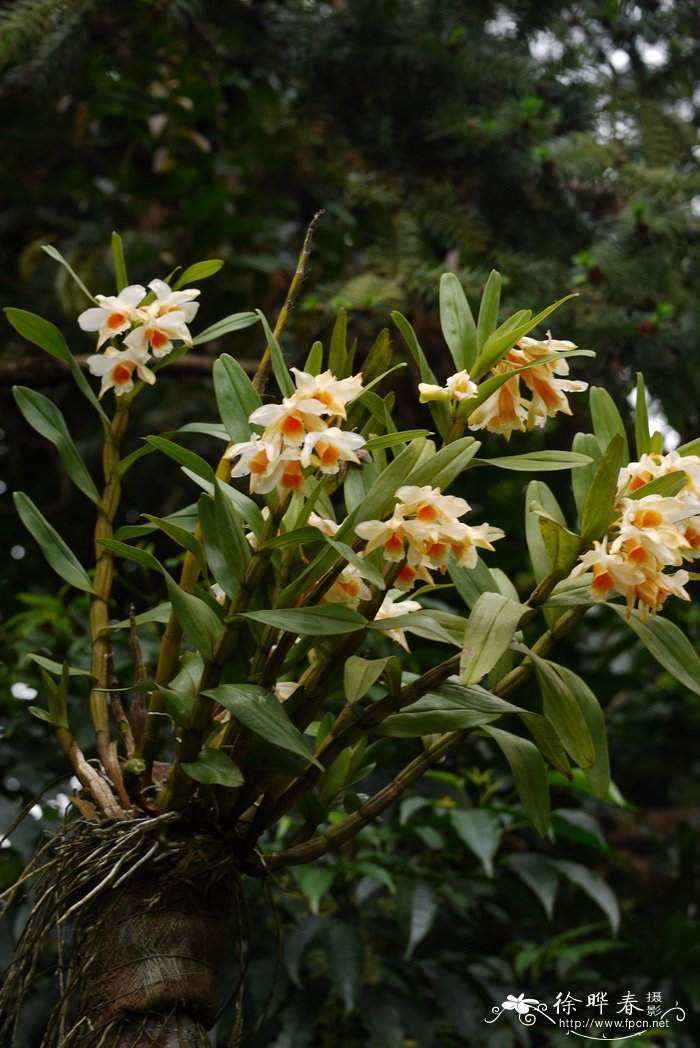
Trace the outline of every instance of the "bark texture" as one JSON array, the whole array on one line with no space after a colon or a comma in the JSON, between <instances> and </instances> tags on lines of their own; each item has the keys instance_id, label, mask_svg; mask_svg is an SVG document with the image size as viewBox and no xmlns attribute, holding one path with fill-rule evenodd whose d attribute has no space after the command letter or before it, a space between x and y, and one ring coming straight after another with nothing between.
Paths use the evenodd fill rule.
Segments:
<instances>
[{"instance_id":1,"label":"bark texture","mask_svg":"<svg viewBox=\"0 0 700 1048\"><path fill-rule=\"evenodd\" d=\"M86 915L75 938L76 959L82 970L80 1012L87 1020L76 1043L81 1048L171 1048L209 1048L207 1030L214 1022L218 999L218 971L226 940L228 904L212 906L212 900L200 901L193 892L172 891L164 896L148 884L131 885L97 913Z\"/></svg>"}]
</instances>

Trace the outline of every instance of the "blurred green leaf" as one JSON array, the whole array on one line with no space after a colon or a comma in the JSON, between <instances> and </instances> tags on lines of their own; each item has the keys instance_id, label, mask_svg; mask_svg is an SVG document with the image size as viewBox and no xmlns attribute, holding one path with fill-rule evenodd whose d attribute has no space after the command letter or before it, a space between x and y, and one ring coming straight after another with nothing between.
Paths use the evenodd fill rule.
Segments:
<instances>
[{"instance_id":1,"label":"blurred green leaf","mask_svg":"<svg viewBox=\"0 0 700 1048\"><path fill-rule=\"evenodd\" d=\"M450 820L459 838L481 862L487 875L491 877L494 871L493 860L499 846L502 830L500 819L494 813L482 809L474 808L463 810L454 809L449 812Z\"/></svg>"},{"instance_id":2,"label":"blurred green leaf","mask_svg":"<svg viewBox=\"0 0 700 1048\"><path fill-rule=\"evenodd\" d=\"M430 931L434 924L438 910L437 900L431 886L425 881L414 878L408 878L400 881L397 886L397 909L399 922L404 931L406 941L405 958L410 959L416 947Z\"/></svg>"}]
</instances>

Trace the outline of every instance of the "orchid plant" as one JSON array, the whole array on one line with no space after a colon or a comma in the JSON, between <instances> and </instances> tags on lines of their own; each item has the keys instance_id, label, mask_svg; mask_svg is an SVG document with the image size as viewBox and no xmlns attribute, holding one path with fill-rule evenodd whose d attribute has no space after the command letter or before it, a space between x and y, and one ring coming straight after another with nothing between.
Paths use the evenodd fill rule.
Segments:
<instances>
[{"instance_id":1,"label":"orchid plant","mask_svg":"<svg viewBox=\"0 0 700 1048\"><path fill-rule=\"evenodd\" d=\"M638 381L635 458L632 462L621 417L604 389L589 391L594 433L577 433L572 449L480 458L473 430L509 435L543 425L558 412L572 413L566 395L585 391L586 382L568 378L569 358L588 354L567 341L531 335L562 302L533 315L524 309L499 324L500 277L491 274L475 320L457 277L445 273L440 285L440 320L456 373L439 383L407 319L395 312L392 317L421 377L415 395L430 413L426 429L398 430L393 417L394 396L382 387L394 367L388 332L382 332L359 365L341 312L327 349L315 342L302 366L288 369L279 341L296 291L294 284L274 331L260 312L233 314L192 338L200 291L188 286L216 273L219 261L199 263L176 278L129 285L120 239L114 235L117 294L96 296L77 321L83 331L98 334L88 371L102 380L98 400L57 328L29 312L6 310L16 331L68 363L104 434L102 491L93 483L56 405L36 391L17 389L17 403L29 423L55 443L72 481L96 505L95 564L81 564L27 495L16 494L17 510L59 577L90 594L91 665L76 667L38 655L47 706L32 711L52 725L83 790L73 803L89 821L180 811L201 819L211 832L233 831L237 862L272 869L307 862L355 835L425 771L464 746L472 732L491 738L509 763L524 806L541 833L548 820L547 762L568 776L578 763L595 794L604 798L610 785L604 723L598 701L582 679L551 659L553 648L595 605L608 604L682 683L700 693L700 661L680 629L657 615L669 595L688 601L689 572L679 566L700 556L700 445L696 442L664 455L660 434L649 434L643 380ZM133 400L159 381L162 369L193 346L261 324L267 347L253 381L233 356L220 354L212 369L220 422L189 423L180 435L152 436L126 458L120 453ZM519 471L570 470L578 520L570 522L545 482L532 480L524 504L533 586L523 595L497 566L499 531L486 522L468 523L469 502L447 490L457 484L464 493L491 468ZM147 453L162 453L185 471L199 497L185 511L116 528L122 478ZM109 619L116 565L126 557L163 578L164 603L135 610L129 625ZM137 657L133 682L117 681L112 670L110 640L115 629L129 627L135 652L142 623L165 623L152 680ZM410 759L393 781L365 800L349 789L370 774L374 742L387 735L406 739ZM87 679L98 766L79 749L69 722L81 681ZM417 677L404 668L412 634L434 642L435 663ZM177 580L147 547L154 531L163 532L182 553ZM224 445L215 467L182 445L187 431L207 433ZM265 831L288 813L296 813L294 841L283 850L267 850ZM448 588L460 604L449 611L434 595ZM262 400L272 375L279 395ZM100 403L113 392L113 412Z\"/></svg>"}]
</instances>

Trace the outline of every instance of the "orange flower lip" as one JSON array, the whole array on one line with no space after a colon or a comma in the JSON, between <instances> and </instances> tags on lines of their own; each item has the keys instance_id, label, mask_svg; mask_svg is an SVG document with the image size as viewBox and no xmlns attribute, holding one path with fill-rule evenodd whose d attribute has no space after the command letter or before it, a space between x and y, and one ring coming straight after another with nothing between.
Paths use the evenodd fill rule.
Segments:
<instances>
[{"instance_id":1,"label":"orange flower lip","mask_svg":"<svg viewBox=\"0 0 700 1048\"><path fill-rule=\"evenodd\" d=\"M159 349L166 345L169 341L168 335L158 330L154 330L150 335L149 340L154 349Z\"/></svg>"},{"instance_id":2,"label":"orange flower lip","mask_svg":"<svg viewBox=\"0 0 700 1048\"><path fill-rule=\"evenodd\" d=\"M282 422L281 429L286 436L295 437L304 432L304 425L296 416L290 415Z\"/></svg>"},{"instance_id":3,"label":"orange flower lip","mask_svg":"<svg viewBox=\"0 0 700 1048\"><path fill-rule=\"evenodd\" d=\"M388 552L395 553L403 550L403 541L398 535L392 534L383 545Z\"/></svg>"},{"instance_id":4,"label":"orange flower lip","mask_svg":"<svg viewBox=\"0 0 700 1048\"><path fill-rule=\"evenodd\" d=\"M115 384L127 384L130 380L136 364L130 361L117 364L112 373L112 377Z\"/></svg>"},{"instance_id":5,"label":"orange flower lip","mask_svg":"<svg viewBox=\"0 0 700 1048\"><path fill-rule=\"evenodd\" d=\"M652 528L657 527L663 523L663 517L657 510L644 510L637 515L635 522L639 528Z\"/></svg>"},{"instance_id":6,"label":"orange flower lip","mask_svg":"<svg viewBox=\"0 0 700 1048\"><path fill-rule=\"evenodd\" d=\"M416 516L419 520L431 523L438 519L439 515L439 512L435 506L430 505L423 506L417 511Z\"/></svg>"}]
</instances>

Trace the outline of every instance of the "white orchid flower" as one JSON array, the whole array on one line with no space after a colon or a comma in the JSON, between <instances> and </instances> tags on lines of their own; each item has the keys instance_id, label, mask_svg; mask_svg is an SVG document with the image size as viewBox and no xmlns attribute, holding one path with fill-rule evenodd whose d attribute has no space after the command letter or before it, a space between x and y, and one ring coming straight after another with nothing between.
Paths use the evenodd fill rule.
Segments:
<instances>
[{"instance_id":1,"label":"white orchid flower","mask_svg":"<svg viewBox=\"0 0 700 1048\"><path fill-rule=\"evenodd\" d=\"M293 397L301 400L314 399L323 405L326 414L346 419L346 406L358 397L362 391L362 374L338 380L329 370L317 376L304 372L292 367L297 389Z\"/></svg>"},{"instance_id":2,"label":"white orchid flower","mask_svg":"<svg viewBox=\"0 0 700 1048\"><path fill-rule=\"evenodd\" d=\"M81 329L90 332L98 331L97 350L109 339L125 331L131 326L137 315L137 307L146 295L146 289L140 285L130 285L122 290L117 296L96 295L99 306L90 308L79 315L78 323Z\"/></svg>"},{"instance_id":3,"label":"white orchid flower","mask_svg":"<svg viewBox=\"0 0 700 1048\"><path fill-rule=\"evenodd\" d=\"M138 377L150 385L156 382L156 376L146 365L148 358L147 350L134 349L130 348L124 351L109 348L102 354L91 355L87 361L90 373L102 378L99 396L100 400L109 389L114 388L115 394L119 396L131 391L134 385L133 374L135 370Z\"/></svg>"},{"instance_id":4,"label":"white orchid flower","mask_svg":"<svg viewBox=\"0 0 700 1048\"><path fill-rule=\"evenodd\" d=\"M352 432L345 432L334 426L327 429L308 433L304 439L300 461L304 467L312 465L320 469L322 473L336 474L339 470L342 461L361 462L356 453L365 443L365 439L359 434Z\"/></svg>"}]
</instances>

